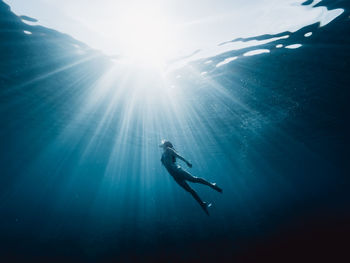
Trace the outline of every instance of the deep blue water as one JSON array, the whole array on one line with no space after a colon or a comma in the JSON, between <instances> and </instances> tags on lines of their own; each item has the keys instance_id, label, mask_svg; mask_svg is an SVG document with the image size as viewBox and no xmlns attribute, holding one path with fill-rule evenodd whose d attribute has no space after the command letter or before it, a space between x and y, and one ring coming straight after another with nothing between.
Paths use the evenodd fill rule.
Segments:
<instances>
[{"instance_id":1,"label":"deep blue water","mask_svg":"<svg viewBox=\"0 0 350 263\"><path fill-rule=\"evenodd\" d=\"M324 259L335 262L346 256L346 241L350 233L348 140L349 98L350 33L348 1L323 1L318 5L345 9L344 13L326 26L310 25L294 33L286 32L275 36L265 35L243 40L261 40L288 34L289 38L261 45L259 49L268 49L270 53L247 57L242 54L258 49L254 47L232 51L205 60L194 61L167 76L170 86L154 71L146 69L125 69L115 65L112 59L65 34L39 26L26 25L0 0L0 141L0 259L4 262L126 262L203 262L310 261ZM163 137L171 140L179 152L193 162L192 173L218 183L225 191L221 195L204 186L192 185L203 199L214 203L210 217L206 216L195 201L173 181L161 165L159 143ZM235 61L220 67L214 66L228 57L238 57ZM276 48L276 44L290 45L301 43L300 49ZM306 32L313 32L312 37L304 38Z\"/></svg>"}]
</instances>

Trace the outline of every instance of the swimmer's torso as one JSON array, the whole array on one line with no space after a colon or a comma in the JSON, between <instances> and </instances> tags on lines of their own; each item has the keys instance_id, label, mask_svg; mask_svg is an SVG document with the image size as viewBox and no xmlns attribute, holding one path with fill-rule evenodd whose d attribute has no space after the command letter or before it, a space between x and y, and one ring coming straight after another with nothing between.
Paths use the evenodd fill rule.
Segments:
<instances>
[{"instance_id":1,"label":"swimmer's torso","mask_svg":"<svg viewBox=\"0 0 350 263\"><path fill-rule=\"evenodd\" d=\"M180 169L180 166L176 164L176 158L173 153L170 149L168 149L162 154L161 161L162 163L166 168L170 174L171 174L177 170Z\"/></svg>"}]
</instances>

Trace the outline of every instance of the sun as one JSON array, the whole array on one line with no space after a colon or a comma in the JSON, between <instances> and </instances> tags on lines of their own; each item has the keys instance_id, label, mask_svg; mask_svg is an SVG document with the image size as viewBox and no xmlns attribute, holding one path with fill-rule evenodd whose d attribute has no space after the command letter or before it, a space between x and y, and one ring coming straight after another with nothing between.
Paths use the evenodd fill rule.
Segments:
<instances>
[{"instance_id":1,"label":"sun","mask_svg":"<svg viewBox=\"0 0 350 263\"><path fill-rule=\"evenodd\" d=\"M170 50L172 45L170 25L160 11L154 10L149 10L145 8L133 8L123 13L125 14L119 20L121 28L118 38L122 45L123 55L134 60L149 64L163 64L169 57L171 52Z\"/></svg>"}]
</instances>

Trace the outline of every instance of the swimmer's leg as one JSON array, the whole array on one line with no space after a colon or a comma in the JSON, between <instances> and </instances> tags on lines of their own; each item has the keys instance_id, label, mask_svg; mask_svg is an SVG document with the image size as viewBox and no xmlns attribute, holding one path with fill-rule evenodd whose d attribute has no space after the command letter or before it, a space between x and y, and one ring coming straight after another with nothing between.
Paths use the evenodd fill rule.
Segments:
<instances>
[{"instance_id":1,"label":"swimmer's leg","mask_svg":"<svg viewBox=\"0 0 350 263\"><path fill-rule=\"evenodd\" d=\"M208 208L208 204L207 203L202 201L198 195L185 181L186 180L176 180L177 183L193 196L194 199L200 204L202 208L206 213L208 216L209 214L209 213L207 209Z\"/></svg>"},{"instance_id":2,"label":"swimmer's leg","mask_svg":"<svg viewBox=\"0 0 350 263\"><path fill-rule=\"evenodd\" d=\"M189 173L185 171L182 171L186 174L185 179L186 180L190 182L196 183L200 183L206 185L219 192L222 193L222 189L215 184L217 183L211 183L202 178L193 176Z\"/></svg>"}]
</instances>

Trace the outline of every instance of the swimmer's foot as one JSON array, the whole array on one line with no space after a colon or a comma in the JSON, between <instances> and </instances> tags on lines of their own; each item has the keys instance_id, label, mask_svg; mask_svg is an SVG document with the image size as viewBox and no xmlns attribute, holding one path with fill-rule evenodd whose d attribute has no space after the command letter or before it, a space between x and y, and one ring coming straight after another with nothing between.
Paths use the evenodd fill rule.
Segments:
<instances>
[{"instance_id":1,"label":"swimmer's foot","mask_svg":"<svg viewBox=\"0 0 350 263\"><path fill-rule=\"evenodd\" d=\"M218 187L216 183L213 183L211 184L213 189L221 193L224 191L219 187Z\"/></svg>"},{"instance_id":2,"label":"swimmer's foot","mask_svg":"<svg viewBox=\"0 0 350 263\"><path fill-rule=\"evenodd\" d=\"M206 214L209 216L208 208L212 206L212 205L210 202L209 204L205 202L203 202L202 205L201 205Z\"/></svg>"}]
</instances>

